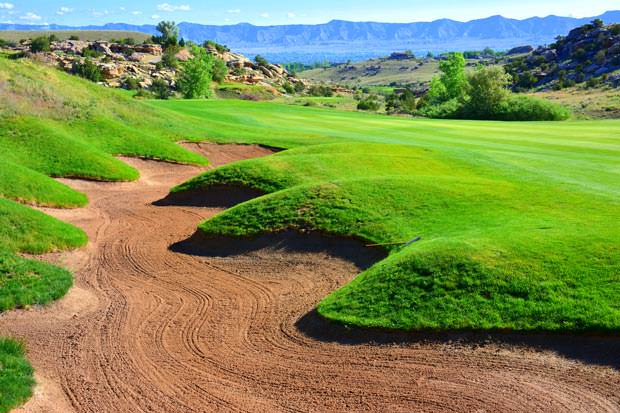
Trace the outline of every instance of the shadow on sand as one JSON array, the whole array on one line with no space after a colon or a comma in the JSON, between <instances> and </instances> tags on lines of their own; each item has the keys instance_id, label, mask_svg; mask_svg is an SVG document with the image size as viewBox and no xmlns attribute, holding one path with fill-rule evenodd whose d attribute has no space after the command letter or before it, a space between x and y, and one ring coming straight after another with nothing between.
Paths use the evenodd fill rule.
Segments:
<instances>
[{"instance_id":1,"label":"shadow on sand","mask_svg":"<svg viewBox=\"0 0 620 413\"><path fill-rule=\"evenodd\" d=\"M551 351L561 356L590 364L620 369L620 334L575 334L515 333L468 331L440 332L425 331L409 332L356 328L329 321L318 314L315 309L296 321L296 328L305 335L319 341L336 343L344 345L358 345L362 344L379 345L448 344L474 348L491 345L532 349L538 351ZM294 230L248 238L228 237L210 237L198 231L189 238L170 246L170 250L178 253L208 257L235 257L266 249L279 252L312 253L323 253L353 262L362 271L388 256L383 249L366 247L363 241L313 232L301 233ZM263 195L258 191L240 187L223 186L193 193L173 194L154 204L159 206L179 205L188 206L229 207Z\"/></svg>"},{"instance_id":2,"label":"shadow on sand","mask_svg":"<svg viewBox=\"0 0 620 413\"><path fill-rule=\"evenodd\" d=\"M264 195L262 191L242 186L220 185L214 185L205 190L194 190L168 194L166 197L153 203L156 206L182 206L197 207L220 208L228 208Z\"/></svg>"}]
</instances>

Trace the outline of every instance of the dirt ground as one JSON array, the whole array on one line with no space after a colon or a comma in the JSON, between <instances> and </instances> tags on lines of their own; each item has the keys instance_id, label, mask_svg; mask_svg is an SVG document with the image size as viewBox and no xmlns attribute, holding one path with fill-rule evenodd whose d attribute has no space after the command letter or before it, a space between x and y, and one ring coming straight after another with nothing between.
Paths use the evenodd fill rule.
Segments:
<instances>
[{"instance_id":1,"label":"dirt ground","mask_svg":"<svg viewBox=\"0 0 620 413\"><path fill-rule=\"evenodd\" d=\"M25 339L39 381L32 399L20 412L53 412L372 411L406 412L457 411L584 411L620 411L620 345L615 338L520 336L397 334L354 330L327 324L312 311L320 299L348 281L380 256L352 241L288 234L249 242L222 240L198 246L192 237L199 222L221 211L212 201L209 207L187 206L180 202L162 202L171 187L201 172L199 168L139 160L124 159L141 171L142 179L131 183L102 183L67 181L71 186L87 193L91 201L86 209L45 211L85 229L92 241L81 250L44 257L76 271L76 285L65 298L49 306L11 312L0 315L0 334ZM204 144L191 146L209 157L215 165L268 154L267 148Z\"/></svg>"}]
</instances>

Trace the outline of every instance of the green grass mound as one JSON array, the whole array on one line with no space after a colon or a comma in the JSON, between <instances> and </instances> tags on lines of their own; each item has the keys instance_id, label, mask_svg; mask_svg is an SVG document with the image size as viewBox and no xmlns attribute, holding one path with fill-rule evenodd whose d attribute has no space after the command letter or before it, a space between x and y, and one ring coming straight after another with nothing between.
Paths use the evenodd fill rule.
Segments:
<instances>
[{"instance_id":1,"label":"green grass mound","mask_svg":"<svg viewBox=\"0 0 620 413\"><path fill-rule=\"evenodd\" d=\"M249 135L239 134L235 140L295 148L264 158L240 162L210 171L176 188L172 192L204 190L219 185L243 185L263 191L267 194L232 208L201 224L199 230L209 236L252 236L291 229L310 230L363 239L371 243L405 242L421 236L419 243L386 247L390 255L320 302L318 312L326 318L351 325L410 330L416 329L581 332L591 331L612 332L620 328L620 228L610 224L620 219L619 172L613 164L620 154L620 133L614 128L615 122L570 122L563 125L452 121L404 120L308 108L289 107L280 113L278 105L248 104L248 112L229 112L230 103L207 103L201 106L190 102L186 111L210 120L212 111L221 110L223 117L231 116ZM227 129L216 126L209 131L218 140L233 140ZM266 126L274 112L280 117L268 134ZM299 132L295 138L285 133L294 122ZM184 110L175 101L176 110Z\"/></svg>"},{"instance_id":2,"label":"green grass mound","mask_svg":"<svg viewBox=\"0 0 620 413\"><path fill-rule=\"evenodd\" d=\"M156 109L134 99L125 91L111 90L51 68L24 59L14 60L0 56L0 82L3 98L0 103L0 196L24 202L61 207L83 206L87 201L83 195L53 181L50 177L68 177L107 181L127 181L138 179L138 171L113 157L120 155L203 165L207 163L204 158L174 143L183 139L189 140L201 138L204 125L163 109Z\"/></svg>"},{"instance_id":3,"label":"green grass mound","mask_svg":"<svg viewBox=\"0 0 620 413\"><path fill-rule=\"evenodd\" d=\"M38 261L22 259L6 252L0 252L0 312L35 304L44 305L65 295L72 285L72 275L67 271Z\"/></svg>"},{"instance_id":4,"label":"green grass mound","mask_svg":"<svg viewBox=\"0 0 620 413\"><path fill-rule=\"evenodd\" d=\"M7 413L16 407L28 400L32 394L32 389L35 383L33 376L34 371L31 366L25 358L25 353L23 345L15 341L7 339L0 338L0 413Z\"/></svg>"}]
</instances>

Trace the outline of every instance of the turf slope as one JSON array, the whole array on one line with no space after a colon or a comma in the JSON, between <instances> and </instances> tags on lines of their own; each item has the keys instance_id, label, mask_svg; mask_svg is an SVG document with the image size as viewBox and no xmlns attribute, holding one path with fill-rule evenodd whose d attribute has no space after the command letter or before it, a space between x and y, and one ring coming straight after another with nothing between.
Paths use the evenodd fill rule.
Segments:
<instances>
[{"instance_id":1,"label":"turf slope","mask_svg":"<svg viewBox=\"0 0 620 413\"><path fill-rule=\"evenodd\" d=\"M208 136L214 141L257 143L292 149L263 159L246 161L213 170L172 190L177 192L224 184L245 185L262 190L267 195L239 205L200 225L200 230L208 235L247 236L290 229L307 229L361 238L371 243L386 243L422 237L421 241L406 247L391 247L389 256L319 303L318 312L331 320L359 326L404 329L552 331L556 332L615 331L620 327L620 228L617 224L620 213L620 122L612 121L545 123L511 123L415 120L264 103L222 102L160 102L152 104L202 119L210 125Z\"/></svg>"}]
</instances>

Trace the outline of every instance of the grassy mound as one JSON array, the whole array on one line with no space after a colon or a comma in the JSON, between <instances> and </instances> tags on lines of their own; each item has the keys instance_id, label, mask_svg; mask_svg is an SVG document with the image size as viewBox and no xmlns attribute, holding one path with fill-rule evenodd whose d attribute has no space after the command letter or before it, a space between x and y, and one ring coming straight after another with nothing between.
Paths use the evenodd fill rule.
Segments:
<instances>
[{"instance_id":1,"label":"grassy mound","mask_svg":"<svg viewBox=\"0 0 620 413\"><path fill-rule=\"evenodd\" d=\"M264 191L266 195L239 205L199 225L205 235L248 236L291 229L309 229L364 239L371 243L405 242L421 236L416 244L389 247L389 256L322 301L317 310L331 320L360 326L405 329L554 331L558 332L615 331L620 327L620 283L620 229L610 223L620 219L619 172L614 165L620 152L620 136L616 122L603 121L554 124L411 120L263 103L215 102L172 102L160 104L199 117L213 125L208 134L216 140L259 143L294 148L265 158L241 162L210 171L172 190L179 191L207 189L214 185L244 185ZM228 121L239 127L236 136L229 134Z\"/></svg>"},{"instance_id":2,"label":"grassy mound","mask_svg":"<svg viewBox=\"0 0 620 413\"><path fill-rule=\"evenodd\" d=\"M22 344L12 340L0 338L0 413L7 413L13 408L23 403L28 400L32 393L32 388L34 385L33 370L31 366L25 358L25 352Z\"/></svg>"}]
</instances>

